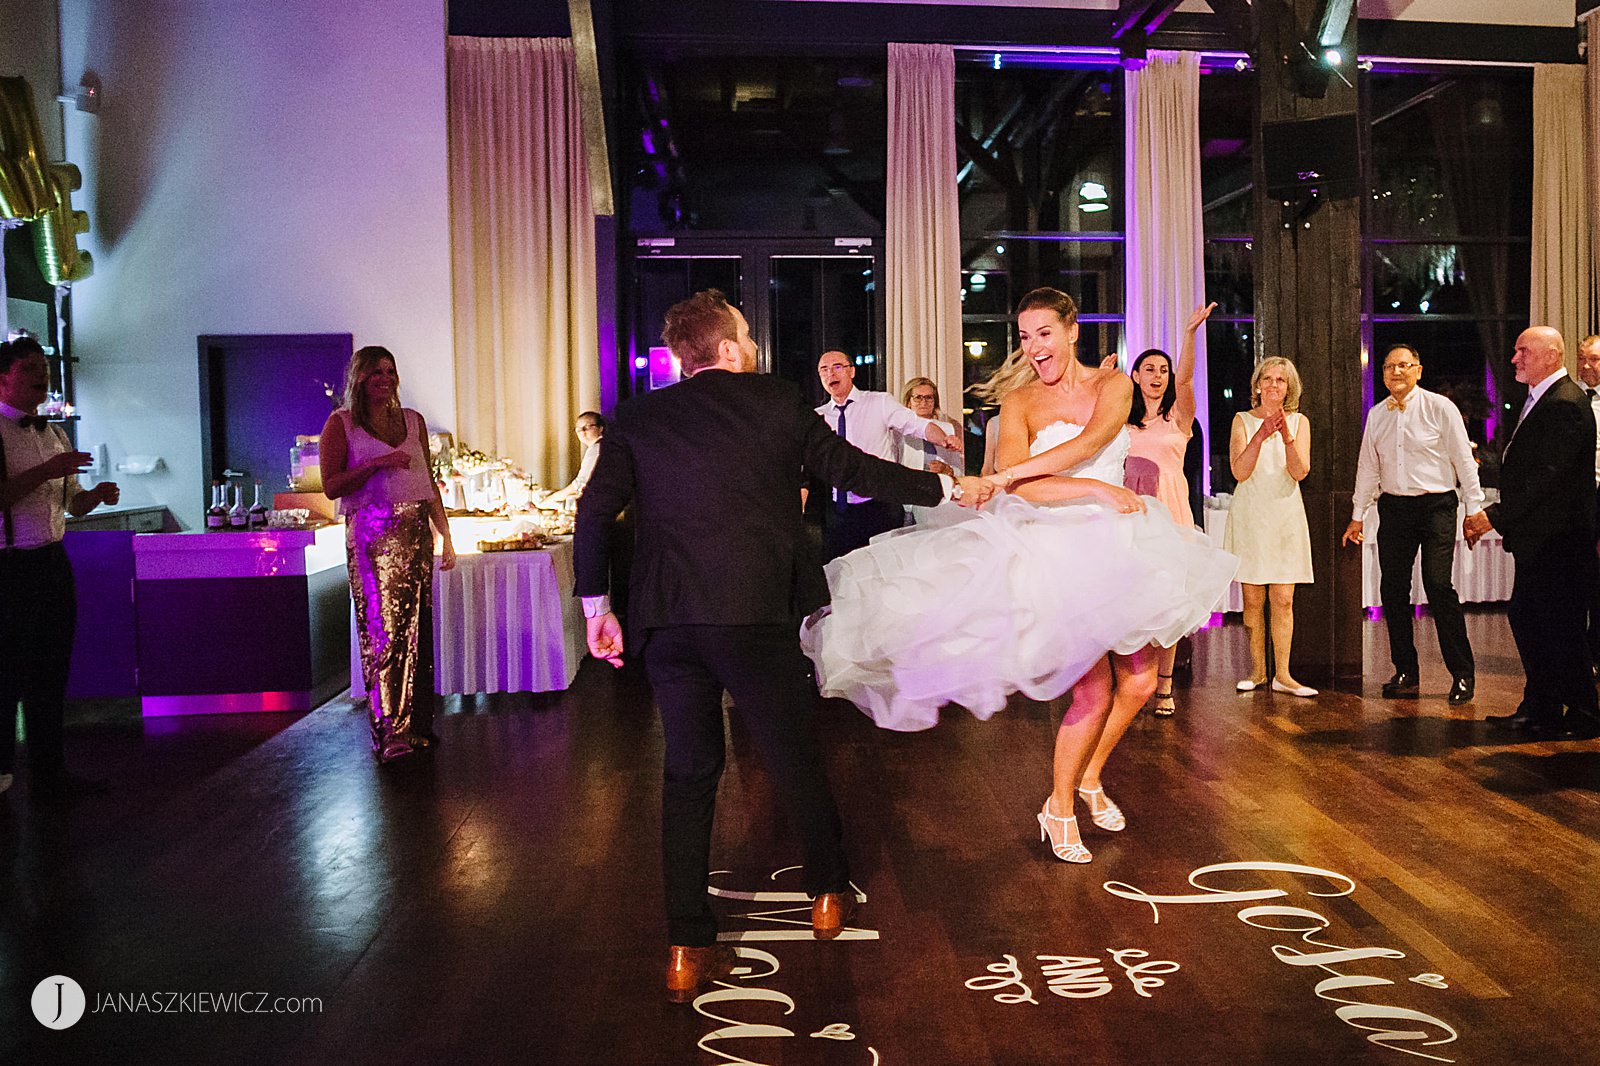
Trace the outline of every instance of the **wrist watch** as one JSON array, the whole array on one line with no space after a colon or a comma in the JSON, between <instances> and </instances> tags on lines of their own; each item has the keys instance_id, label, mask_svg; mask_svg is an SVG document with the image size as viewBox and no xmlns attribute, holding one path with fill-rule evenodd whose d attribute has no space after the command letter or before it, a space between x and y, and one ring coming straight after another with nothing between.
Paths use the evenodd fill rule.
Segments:
<instances>
[{"instance_id":1,"label":"wrist watch","mask_svg":"<svg viewBox=\"0 0 1600 1066\"><path fill-rule=\"evenodd\" d=\"M951 501L960 501L965 495L963 487L957 482L952 489L950 496Z\"/></svg>"}]
</instances>

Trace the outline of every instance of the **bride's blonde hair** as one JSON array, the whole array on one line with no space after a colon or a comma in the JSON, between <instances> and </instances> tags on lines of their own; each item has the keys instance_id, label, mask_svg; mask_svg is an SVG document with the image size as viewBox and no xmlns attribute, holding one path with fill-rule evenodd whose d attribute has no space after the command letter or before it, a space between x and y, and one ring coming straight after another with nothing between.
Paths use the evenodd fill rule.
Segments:
<instances>
[{"instance_id":1,"label":"bride's blonde hair","mask_svg":"<svg viewBox=\"0 0 1600 1066\"><path fill-rule=\"evenodd\" d=\"M1038 379L1037 371L1020 346L1010 353L1002 364L988 379L971 390L974 395L985 402L1000 403L1011 392ZM1078 312L1076 304L1068 294L1051 287L1039 287L1025 294L1019 302L1016 315L1032 310L1051 310L1069 327L1076 323Z\"/></svg>"}]
</instances>

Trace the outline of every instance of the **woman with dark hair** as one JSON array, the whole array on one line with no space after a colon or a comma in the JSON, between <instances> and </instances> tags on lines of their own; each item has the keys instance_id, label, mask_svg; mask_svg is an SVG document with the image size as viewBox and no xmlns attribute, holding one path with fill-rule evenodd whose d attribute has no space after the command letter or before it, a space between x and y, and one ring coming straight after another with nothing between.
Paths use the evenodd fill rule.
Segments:
<instances>
[{"instance_id":1,"label":"woman with dark hair","mask_svg":"<svg viewBox=\"0 0 1600 1066\"><path fill-rule=\"evenodd\" d=\"M441 570L453 569L456 559L444 508L431 472L427 427L420 413L399 405L399 377L393 355L380 345L357 349L347 370L344 406L329 416L321 435L321 456L324 492L337 501L346 521L347 564L356 617L364 687L369 695L372 751L382 765L431 746L432 667L430 634L422 631L432 612L433 528L442 540ZM427 692L417 692L419 679L426 683Z\"/></svg>"},{"instance_id":2,"label":"woman with dark hair","mask_svg":"<svg viewBox=\"0 0 1600 1066\"><path fill-rule=\"evenodd\" d=\"M1173 368L1169 354L1159 349L1149 349L1137 356L1130 371L1135 387L1128 422L1131 430L1129 456L1152 461L1159 472L1155 496L1165 506L1175 521L1187 529L1195 525L1189 501L1189 486L1184 471L1184 461L1192 431L1196 407L1193 383L1195 359L1195 336L1217 305L1213 302L1194 311L1186 324L1177 367ZM1168 717L1175 712L1172 678L1177 645L1160 650L1154 714Z\"/></svg>"},{"instance_id":3,"label":"woman with dark hair","mask_svg":"<svg viewBox=\"0 0 1600 1066\"><path fill-rule=\"evenodd\" d=\"M1168 646L1207 617L1232 578L1237 561L1160 515L1147 514L1143 500L1123 486L1132 385L1119 370L1082 365L1076 357L1077 311L1069 295L1039 288L1023 297L1016 317L1021 346L978 393L1001 404L996 483L1009 494L967 521L902 530L837 559L827 568L832 608L808 620L801 637L825 695L849 698L884 727L911 731L935 725L942 705L955 702L983 719L999 711L1013 691L1044 701L1073 692L1055 735L1051 794L1035 817L1056 858L1077 863L1091 861L1073 811L1081 794L1097 827L1122 830L1126 819L1100 786L1099 768L1136 712L1154 691L1157 667L1152 645Z\"/></svg>"}]
</instances>

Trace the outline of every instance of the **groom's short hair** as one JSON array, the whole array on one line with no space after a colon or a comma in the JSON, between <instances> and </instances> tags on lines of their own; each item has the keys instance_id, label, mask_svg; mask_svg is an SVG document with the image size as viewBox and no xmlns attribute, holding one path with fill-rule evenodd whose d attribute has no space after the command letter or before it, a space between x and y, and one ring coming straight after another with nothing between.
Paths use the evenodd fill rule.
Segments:
<instances>
[{"instance_id":1,"label":"groom's short hair","mask_svg":"<svg viewBox=\"0 0 1600 1066\"><path fill-rule=\"evenodd\" d=\"M666 314L662 338L679 362L683 373L688 376L717 362L719 343L724 340L737 340L737 325L725 295L718 289L707 289L672 306Z\"/></svg>"}]
</instances>

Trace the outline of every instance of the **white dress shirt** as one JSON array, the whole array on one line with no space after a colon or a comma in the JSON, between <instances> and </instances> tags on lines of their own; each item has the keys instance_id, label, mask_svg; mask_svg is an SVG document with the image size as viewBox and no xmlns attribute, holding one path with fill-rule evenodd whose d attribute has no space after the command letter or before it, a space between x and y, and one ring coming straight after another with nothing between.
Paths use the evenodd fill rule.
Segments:
<instances>
[{"instance_id":1,"label":"white dress shirt","mask_svg":"<svg viewBox=\"0 0 1600 1066\"><path fill-rule=\"evenodd\" d=\"M933 423L916 415L887 393L863 391L853 388L844 401L837 405L831 398L814 410L837 432L840 408L845 405L846 440L859 449L877 457L892 462L900 462L897 434L904 436L922 436ZM860 503L869 498L849 493L849 503Z\"/></svg>"},{"instance_id":2,"label":"white dress shirt","mask_svg":"<svg viewBox=\"0 0 1600 1066\"><path fill-rule=\"evenodd\" d=\"M73 499L81 489L76 474L63 479L47 480L10 507L13 538L9 548L33 549L58 542L64 537L66 514L64 502ZM0 401L0 440L4 449L6 477L11 477L37 466L55 455L70 451L72 447L58 426L50 425L43 432L19 425L20 419L31 414ZM3 526L0 524L0 548L5 548Z\"/></svg>"},{"instance_id":3,"label":"white dress shirt","mask_svg":"<svg viewBox=\"0 0 1600 1066\"><path fill-rule=\"evenodd\" d=\"M1392 398L1386 398L1370 410L1361 442L1353 503L1353 520L1360 522L1380 494L1412 496L1453 491L1459 486L1467 515L1483 510L1484 499L1464 420L1455 405L1444 396L1416 386L1404 399L1404 410L1397 409Z\"/></svg>"},{"instance_id":4,"label":"white dress shirt","mask_svg":"<svg viewBox=\"0 0 1600 1066\"><path fill-rule=\"evenodd\" d=\"M592 443L586 445L580 464L580 469L568 487L574 499L581 496L594 470L598 459L601 440L598 439Z\"/></svg>"},{"instance_id":5,"label":"white dress shirt","mask_svg":"<svg viewBox=\"0 0 1600 1066\"><path fill-rule=\"evenodd\" d=\"M1588 395L1591 408L1595 415L1597 423L1600 423L1600 388L1583 385L1581 381L1577 382L1583 387ZM1600 487L1600 434L1597 434L1595 468L1596 484Z\"/></svg>"},{"instance_id":6,"label":"white dress shirt","mask_svg":"<svg viewBox=\"0 0 1600 1066\"><path fill-rule=\"evenodd\" d=\"M942 461L957 472L963 472L964 461L961 453L933 445L920 435L909 435L897 432L895 436L898 460L901 465L920 470L927 470L931 460ZM953 432L953 428L947 423L936 419L932 422L948 434Z\"/></svg>"}]
</instances>

